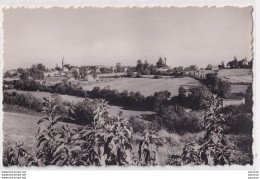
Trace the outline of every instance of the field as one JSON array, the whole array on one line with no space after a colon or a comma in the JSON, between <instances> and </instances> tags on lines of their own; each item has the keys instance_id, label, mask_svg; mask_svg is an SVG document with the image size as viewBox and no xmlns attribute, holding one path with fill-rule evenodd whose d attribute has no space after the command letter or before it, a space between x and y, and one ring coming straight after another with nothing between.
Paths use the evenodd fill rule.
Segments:
<instances>
[{"instance_id":1,"label":"field","mask_svg":"<svg viewBox=\"0 0 260 179\"><path fill-rule=\"evenodd\" d=\"M35 154L37 141L35 137L33 137L37 134L38 128L37 122L41 118L33 116L14 113L7 113L5 112L3 116L3 132L4 136L3 137L4 151L11 147L15 145L15 143L21 144L25 144L27 150L34 152L31 154ZM171 147L168 145L163 147L159 147L159 155L160 165L164 165L168 154L171 153L176 154L180 154L181 150L187 142L193 139L202 137L201 133L196 135L190 134L185 134L184 136L180 136L176 134L169 134L165 131L160 131L160 135L168 138L172 142ZM136 156L138 156L138 146L137 143L133 150ZM137 134L134 135L135 140L141 137ZM77 126L72 124L67 124L70 126ZM60 123L59 125L64 125L64 123Z\"/></svg>"},{"instance_id":2,"label":"field","mask_svg":"<svg viewBox=\"0 0 260 179\"><path fill-rule=\"evenodd\" d=\"M36 140L35 135L37 134L38 128L37 123L40 118L41 117L27 115L18 113L10 113L4 112L3 117L3 146L7 146L10 147L14 145L16 144L14 143L21 144L25 144L27 148L31 151L35 151L36 144ZM60 123L59 125L64 125L64 123ZM73 124L69 124L67 125L73 126Z\"/></svg>"},{"instance_id":3,"label":"field","mask_svg":"<svg viewBox=\"0 0 260 179\"><path fill-rule=\"evenodd\" d=\"M84 82L79 82L83 87L86 90L91 90L95 87L97 86L101 88L101 89L105 87L110 87L110 89L115 89L121 92L125 90L129 92L131 91L136 92L138 91L145 96L154 95L155 91L156 92L167 90L170 92L172 96L178 95L178 90L181 85L198 85L199 83L198 81L192 78L188 77L184 77L184 78L156 79L142 78L120 78L112 81L95 83L93 84L84 84Z\"/></svg>"},{"instance_id":4,"label":"field","mask_svg":"<svg viewBox=\"0 0 260 179\"><path fill-rule=\"evenodd\" d=\"M250 85L231 85L231 93L239 93L246 94L246 91L249 86Z\"/></svg>"},{"instance_id":5,"label":"field","mask_svg":"<svg viewBox=\"0 0 260 179\"><path fill-rule=\"evenodd\" d=\"M231 83L252 83L253 81L253 76L251 75L245 75L243 76L227 76L219 77L222 79L226 81L229 81Z\"/></svg>"},{"instance_id":6,"label":"field","mask_svg":"<svg viewBox=\"0 0 260 179\"><path fill-rule=\"evenodd\" d=\"M224 70L219 70L218 75L218 77L224 80L228 81L232 83L252 83L253 81L253 74L251 69L222 69Z\"/></svg>"},{"instance_id":7,"label":"field","mask_svg":"<svg viewBox=\"0 0 260 179\"><path fill-rule=\"evenodd\" d=\"M26 150L31 152L32 155L35 155L36 151L36 146L37 142L35 137L36 133L37 135L38 127L37 123L40 117L21 114L15 113L8 113L4 112L3 117L3 141L4 151L8 150L10 147L14 147L16 143L19 144L24 144ZM172 155L181 155L183 147L192 141L196 141L202 138L204 134L203 132L197 133L185 133L181 135L174 133L170 133L162 129L157 132L158 136L165 139L164 145L158 148L158 165L165 165L168 157ZM228 144L231 148L233 155L231 156L231 160L237 160L238 156L243 163L248 163L251 159L251 155L247 151L251 149L246 149L244 143L250 139L250 137L246 135L226 135L226 140ZM138 145L137 140L142 137L138 132L133 135L133 139L134 143L133 150L135 157L138 157ZM58 124L60 125L78 126L73 124L66 124L62 122ZM232 141L237 141L235 143ZM249 147L251 146L245 145Z\"/></svg>"}]
</instances>

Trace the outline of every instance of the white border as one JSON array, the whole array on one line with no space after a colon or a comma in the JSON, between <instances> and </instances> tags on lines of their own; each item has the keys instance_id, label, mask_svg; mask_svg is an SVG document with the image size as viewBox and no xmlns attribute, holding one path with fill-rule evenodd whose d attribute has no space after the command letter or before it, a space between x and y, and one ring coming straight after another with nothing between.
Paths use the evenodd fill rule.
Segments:
<instances>
[{"instance_id":1,"label":"white border","mask_svg":"<svg viewBox=\"0 0 260 179\"><path fill-rule=\"evenodd\" d=\"M194 167L190 166L175 167L169 166L159 167L161 166L151 167L107 167L81 167L77 168L71 167L61 167L63 168L55 167L38 168L34 167L25 169L30 170L36 171L41 170L71 170L100 170L139 170L184 170L212 170L212 169L220 171L221 170L259 170L259 157L255 151L260 151L258 139L259 133L259 112L256 110L259 109L259 95L255 92L259 91L259 84L256 83L260 73L255 70L260 68L257 62L257 57L260 56L258 47L259 41L256 37L257 33L256 29L259 29L259 25L260 19L259 20L260 15L255 8L258 7L259 9L259 2L252 0L203 0L198 1L190 0L126 0L113 0L108 1L104 0L40 0L2 0L0 3L0 7L20 7L24 6L32 8L35 7L41 7L43 6L48 8L56 6L63 7L69 7L73 6L76 7L85 6L106 7L110 6L115 7L125 7L129 6L131 7L135 6L142 7L155 7L159 6L164 7L175 6L179 7L196 6L202 7L207 6L215 6L219 7L228 6L237 6L242 7L249 6L253 6L254 10L253 12L254 26L253 34L254 38L253 44L254 50L254 83L253 87L254 91L254 132L253 136L254 140L253 151L255 155L254 166L226 166L224 167L220 166L216 167L202 166L198 166ZM14 170L16 169L21 170L26 168L11 167L9 168L3 168L5 170ZM2 37L2 27L0 30L0 40L1 46L3 42ZM1 57L0 65L2 68L3 62L2 55ZM2 22L3 15L1 10L0 17ZM1 146L2 144L2 131L0 135L1 139ZM1 54L2 54L3 50L3 46L0 50ZM2 72L0 75L2 85ZM2 147L0 151L1 152L0 156L2 157ZM2 123L0 123L0 126L2 130ZM0 103L0 107L2 107L2 103ZM2 94L0 98L2 101ZM2 162L1 162L0 166L2 167Z\"/></svg>"}]
</instances>

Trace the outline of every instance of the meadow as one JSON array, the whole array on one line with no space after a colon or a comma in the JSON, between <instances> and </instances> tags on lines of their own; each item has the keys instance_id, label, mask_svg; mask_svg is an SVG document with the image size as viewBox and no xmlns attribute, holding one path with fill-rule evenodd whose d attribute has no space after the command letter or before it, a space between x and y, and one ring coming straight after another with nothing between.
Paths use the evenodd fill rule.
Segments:
<instances>
[{"instance_id":1,"label":"meadow","mask_svg":"<svg viewBox=\"0 0 260 179\"><path fill-rule=\"evenodd\" d=\"M117 80L99 82L91 84L87 84L87 83L83 81L79 81L79 84L83 86L84 89L90 91L95 87L100 87L101 89L105 87L109 87L111 89L115 89L119 91L119 92L123 92L124 90L136 92L138 91L145 96L155 95L153 94L156 92L167 90L171 93L172 97L178 95L178 90L181 85L196 85L200 84L199 81L198 81L193 78L187 77L183 77L185 78L163 78L159 79L141 78L121 78L115 79Z\"/></svg>"},{"instance_id":2,"label":"meadow","mask_svg":"<svg viewBox=\"0 0 260 179\"><path fill-rule=\"evenodd\" d=\"M131 157L130 163L134 165L179 165L192 164L199 165L203 164L210 165L238 164L242 165L247 164L252 164L252 153L251 149L252 141L252 137L246 132L236 133L228 132L224 122L219 123L217 120L224 120L219 114L224 112L217 108L207 108L207 111L203 110L189 110L177 105L167 106L167 104L159 103L162 108L153 111L143 111L125 109L119 106L110 105L102 100L94 104L95 98L84 101L84 92L78 97L71 93L61 92L60 96L63 101L67 101L70 103L64 103L54 98L52 93L37 91L24 91L12 89L13 90L5 90L5 95L6 103L10 97L10 102L4 105L4 115L3 119L4 139L4 158L8 159L12 153L12 149L29 151L31 156L39 156L36 158L31 158L20 164L30 166L34 165L39 166L41 161L46 165L115 165L125 165L129 164L129 157ZM160 91L169 90L171 96L178 95L180 85L197 85L201 82L189 77L182 78L162 78L158 79L142 78L123 78L103 80L92 84L85 84L82 80L80 85L86 90L90 91L95 87L115 89L121 92L125 90L137 92L138 91L147 96L152 95L156 92ZM77 114L74 119L78 122L63 120L67 122L55 122L60 114L65 115ZM42 103L42 111L37 114L29 112L34 109L34 104ZM45 121L48 119L48 123L44 127L46 130L37 134L40 121ZM88 120L93 120L90 126L84 125L80 123L81 117ZM65 83L60 86L61 89L67 89L68 83ZM24 109L15 110L17 105L24 106ZM44 148L48 148L56 152L50 154ZM85 109L94 111L90 115L86 113ZM110 94L111 90L104 90L103 94ZM62 155L67 155L68 160L62 160ZM220 99L214 99L218 101L211 104L214 105L218 104ZM24 144L22 148L14 143ZM45 141L45 146L40 145L41 141ZM48 118L40 118L48 114ZM25 105L27 99L30 105ZM230 126L236 126L235 121ZM96 160L93 156L98 157L98 163ZM214 153L207 153L212 149ZM18 163L9 163L14 166ZM102 145L98 146L100 141L102 141ZM55 142L51 142L52 136ZM113 154L116 158L110 158ZM105 151L104 147L110 149ZM38 155L39 152L45 155ZM55 93L60 93L58 89ZM61 146L65 150L60 150ZM117 157L122 158L117 161ZM244 90L241 86L240 91ZM81 103L79 106L75 103ZM14 102L22 102L18 104ZM45 111L45 115L41 112ZM88 158L84 158L87 154ZM206 159L203 155L207 155ZM56 160L58 156L60 160ZM4 164L8 164L5 160ZM88 108L95 107L95 109ZM28 161L37 162L32 163ZM118 140L124 138L124 140Z\"/></svg>"},{"instance_id":3,"label":"meadow","mask_svg":"<svg viewBox=\"0 0 260 179\"><path fill-rule=\"evenodd\" d=\"M219 70L218 75L219 78L225 80L225 81L229 81L231 83L252 83L253 81L253 73L251 69L221 69L223 70Z\"/></svg>"},{"instance_id":4,"label":"meadow","mask_svg":"<svg viewBox=\"0 0 260 179\"><path fill-rule=\"evenodd\" d=\"M5 112L4 111L3 118L3 146L4 154L11 148L15 148L16 144L23 145L25 150L30 151L30 155L36 155L37 147L37 138L35 138L38 130L39 125L37 123L41 117L37 116ZM163 129L159 129L154 131L157 137L163 140L163 145L157 146L157 159L158 165L165 165L169 164L168 160L173 156L181 156L183 149L193 141L197 141L202 140L205 134L203 131L198 133L186 133L180 134L174 133L170 133ZM251 140L250 136L241 134L237 135L230 134L225 136L225 140L229 146L229 150L232 154L230 157L230 161L236 162L239 164L247 164L251 162L250 146ZM135 158L138 158L139 142L143 138L143 134L140 132L133 133L132 141L133 147L132 151ZM76 127L80 126L76 124L71 124L60 122L57 125L61 127L63 126ZM139 125L147 126L145 121L141 122Z\"/></svg>"}]
</instances>

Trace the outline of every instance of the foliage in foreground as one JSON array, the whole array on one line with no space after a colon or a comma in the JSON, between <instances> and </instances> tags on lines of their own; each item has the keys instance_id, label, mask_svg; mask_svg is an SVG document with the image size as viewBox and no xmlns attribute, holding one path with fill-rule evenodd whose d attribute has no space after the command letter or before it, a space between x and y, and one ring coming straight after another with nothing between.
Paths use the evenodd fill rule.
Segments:
<instances>
[{"instance_id":1,"label":"foliage in foreground","mask_svg":"<svg viewBox=\"0 0 260 179\"><path fill-rule=\"evenodd\" d=\"M22 166L42 166L53 165L62 166L66 165L71 166L78 166L83 165L87 166L92 165L98 166L109 165L146 165L157 164L156 159L157 155L151 155L157 153L151 147L154 141L158 141L155 136L150 135L148 131L144 138L140 143L139 148L139 158L134 158L133 152L132 129L128 124L128 120L123 117L121 112L116 119L110 118L107 109L107 103L102 100L95 110L92 124L80 127L70 127L67 125L57 126L58 123L65 120L69 116L59 116L60 112L60 107L56 99L45 98L44 107L45 112L50 115L39 120L38 124L40 125L38 132L36 136L37 140L37 152L36 156L33 156L26 151L22 145L18 145L14 148L12 148L5 154L6 158L4 161L5 166L15 165ZM71 113L73 113L72 109L68 107Z\"/></svg>"},{"instance_id":2,"label":"foliage in foreground","mask_svg":"<svg viewBox=\"0 0 260 179\"><path fill-rule=\"evenodd\" d=\"M221 108L221 101L215 97L210 101L208 101L208 108L205 116L204 125L205 136L204 136L203 140L199 141L192 142L188 144L184 147L182 155L180 157L174 158L174 155L169 161L170 164L175 165L184 165L186 164L199 165L203 164L208 165L229 165L236 162L231 160L231 151L225 140L225 134L228 129L226 123L225 116L220 112ZM249 162L252 164L252 161Z\"/></svg>"},{"instance_id":3,"label":"foliage in foreground","mask_svg":"<svg viewBox=\"0 0 260 179\"><path fill-rule=\"evenodd\" d=\"M58 125L61 121L66 121L69 115L60 115L61 106L58 98L51 99L46 97L44 100L44 110L49 115L39 120L39 130L36 136L37 142L37 151L35 156L26 150L22 145L18 145L5 153L4 166L14 165L23 166L46 166L50 165L65 166L78 166L82 165L87 166L92 165L96 166L113 165L125 166L128 165L139 165L143 166L150 165L159 165L158 155L158 146L165 146L165 138L160 138L148 131L141 134L143 137L138 140L138 157L134 153L134 148L133 129L129 124L129 120L125 119L120 112L116 118L111 118L107 110L107 104L103 99L97 105L93 115L93 120L91 124L79 127L75 127L62 124ZM204 121L204 136L202 140L192 142L184 146L181 156L170 156L165 164L172 165L185 165L189 164L196 165L228 165L239 162L232 155L229 142L225 140L225 135L228 130L225 118L227 117L221 113L220 106L220 100L215 98L208 102L207 109ZM67 106L64 110L63 114L74 113L73 108ZM249 149L248 153L253 153ZM252 164L252 160L248 162Z\"/></svg>"}]
</instances>

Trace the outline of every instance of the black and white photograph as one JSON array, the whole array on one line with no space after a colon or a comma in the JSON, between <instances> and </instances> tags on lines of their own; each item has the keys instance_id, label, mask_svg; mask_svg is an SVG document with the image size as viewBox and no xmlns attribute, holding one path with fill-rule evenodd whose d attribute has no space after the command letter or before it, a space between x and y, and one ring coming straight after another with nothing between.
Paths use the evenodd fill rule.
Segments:
<instances>
[{"instance_id":1,"label":"black and white photograph","mask_svg":"<svg viewBox=\"0 0 260 179\"><path fill-rule=\"evenodd\" d=\"M2 165L7 168L12 166L42 168L48 166L64 167L113 166L133 166L141 168L145 166L253 166L255 159L253 147L254 115L253 111L254 99L253 80L254 75L253 14L253 6L239 7L232 6L216 7L93 7L84 7L6 7L2 9L3 18L2 27L3 32L2 103L3 108L2 127Z\"/></svg>"}]
</instances>

